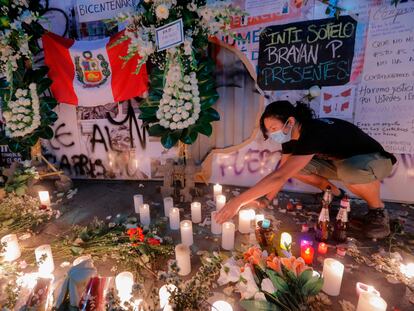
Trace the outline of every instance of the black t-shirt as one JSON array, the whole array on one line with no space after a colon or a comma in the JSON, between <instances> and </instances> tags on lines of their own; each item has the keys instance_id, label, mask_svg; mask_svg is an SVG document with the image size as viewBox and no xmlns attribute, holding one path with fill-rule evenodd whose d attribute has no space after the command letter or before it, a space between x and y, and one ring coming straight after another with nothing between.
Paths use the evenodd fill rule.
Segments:
<instances>
[{"instance_id":1,"label":"black t-shirt","mask_svg":"<svg viewBox=\"0 0 414 311\"><path fill-rule=\"evenodd\" d=\"M303 155L315 154L317 158L334 160L335 159L343 159L358 155L372 153L379 153L386 157L391 159L393 164L396 162L396 158L391 154L385 151L378 142L352 123L340 119L332 118L322 118L320 119L314 119L304 122L301 127L301 133L298 140L292 140L286 143L282 144L282 151L284 154Z\"/></svg>"}]
</instances>

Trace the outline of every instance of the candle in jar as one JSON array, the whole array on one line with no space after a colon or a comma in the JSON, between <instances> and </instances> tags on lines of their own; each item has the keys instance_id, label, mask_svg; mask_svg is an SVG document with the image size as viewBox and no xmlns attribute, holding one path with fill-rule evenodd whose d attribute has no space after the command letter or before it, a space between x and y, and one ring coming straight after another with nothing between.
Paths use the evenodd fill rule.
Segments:
<instances>
[{"instance_id":1,"label":"candle in jar","mask_svg":"<svg viewBox=\"0 0 414 311\"><path fill-rule=\"evenodd\" d=\"M233 309L231 305L228 302L224 301L217 301L212 304L211 311L233 311Z\"/></svg>"},{"instance_id":2,"label":"candle in jar","mask_svg":"<svg viewBox=\"0 0 414 311\"><path fill-rule=\"evenodd\" d=\"M43 276L47 276L51 274L54 270L54 262L52 254L51 246L47 244L43 244L45 245L38 246L35 250L35 256L36 260L39 270L39 274Z\"/></svg>"},{"instance_id":3,"label":"candle in jar","mask_svg":"<svg viewBox=\"0 0 414 311\"><path fill-rule=\"evenodd\" d=\"M172 292L178 288L173 284L166 284L161 287L159 291L160 307L163 308L167 305Z\"/></svg>"},{"instance_id":4,"label":"candle in jar","mask_svg":"<svg viewBox=\"0 0 414 311\"><path fill-rule=\"evenodd\" d=\"M38 193L40 201L42 206L45 206L49 208L51 204L50 199L49 192L47 191L39 191Z\"/></svg>"},{"instance_id":5,"label":"candle in jar","mask_svg":"<svg viewBox=\"0 0 414 311\"><path fill-rule=\"evenodd\" d=\"M313 244L311 241L303 239L304 240L301 240L300 244L301 248L309 246L312 246Z\"/></svg>"},{"instance_id":6,"label":"candle in jar","mask_svg":"<svg viewBox=\"0 0 414 311\"><path fill-rule=\"evenodd\" d=\"M330 258L324 260L323 270L322 275L324 279L324 282L322 290L327 294L331 296L338 296L340 292L344 269L344 265L337 260Z\"/></svg>"},{"instance_id":7,"label":"candle in jar","mask_svg":"<svg viewBox=\"0 0 414 311\"><path fill-rule=\"evenodd\" d=\"M219 211L226 203L226 197L224 195L220 194L216 196L216 210Z\"/></svg>"},{"instance_id":8,"label":"candle in jar","mask_svg":"<svg viewBox=\"0 0 414 311\"><path fill-rule=\"evenodd\" d=\"M175 254L176 258L177 266L179 269L178 274L182 276L188 275L191 271L191 267L190 250L188 246L184 244L178 244L175 248Z\"/></svg>"},{"instance_id":9,"label":"candle in jar","mask_svg":"<svg viewBox=\"0 0 414 311\"><path fill-rule=\"evenodd\" d=\"M202 221L201 208L201 203L199 202L192 202L191 205L191 212L192 222L195 223L199 223Z\"/></svg>"},{"instance_id":10,"label":"candle in jar","mask_svg":"<svg viewBox=\"0 0 414 311\"><path fill-rule=\"evenodd\" d=\"M357 296L358 296L363 292L368 292L373 293L378 296L380 296L380 293L372 286L359 282L356 283L356 288Z\"/></svg>"},{"instance_id":11,"label":"candle in jar","mask_svg":"<svg viewBox=\"0 0 414 311\"><path fill-rule=\"evenodd\" d=\"M251 224L253 219L254 221L255 217L255 211L251 209L247 209L245 210L241 210L239 213L239 225L238 229L240 233L247 234L245 233L250 233L251 229Z\"/></svg>"},{"instance_id":12,"label":"candle in jar","mask_svg":"<svg viewBox=\"0 0 414 311\"><path fill-rule=\"evenodd\" d=\"M284 231L281 235L280 241L280 245L281 249L287 250L289 249L291 244L292 244L292 237L289 233L285 232Z\"/></svg>"},{"instance_id":13,"label":"candle in jar","mask_svg":"<svg viewBox=\"0 0 414 311\"><path fill-rule=\"evenodd\" d=\"M133 196L134 204L135 213L138 214L139 214L139 209L140 207L143 203L143 195L139 194L137 194Z\"/></svg>"},{"instance_id":14,"label":"candle in jar","mask_svg":"<svg viewBox=\"0 0 414 311\"><path fill-rule=\"evenodd\" d=\"M235 226L233 223L229 222L225 222L222 226L222 248L226 250L232 250L234 249L235 231Z\"/></svg>"},{"instance_id":15,"label":"candle in jar","mask_svg":"<svg viewBox=\"0 0 414 311\"><path fill-rule=\"evenodd\" d=\"M328 247L326 243L322 242L321 241L318 245L318 252L319 254L323 254L323 255L327 253Z\"/></svg>"},{"instance_id":16,"label":"candle in jar","mask_svg":"<svg viewBox=\"0 0 414 311\"><path fill-rule=\"evenodd\" d=\"M314 250L312 246L303 246L305 247L301 247L301 256L304 260L306 264L311 265L312 265L313 261L314 254Z\"/></svg>"},{"instance_id":17,"label":"candle in jar","mask_svg":"<svg viewBox=\"0 0 414 311\"><path fill-rule=\"evenodd\" d=\"M217 211L213 211L211 214L211 232L214 234L221 234L222 230L222 225L218 224L215 219L215 215L217 214Z\"/></svg>"},{"instance_id":18,"label":"candle in jar","mask_svg":"<svg viewBox=\"0 0 414 311\"><path fill-rule=\"evenodd\" d=\"M150 223L150 208L148 204L142 204L139 209L140 219L141 224L144 225L149 225Z\"/></svg>"},{"instance_id":19,"label":"candle in jar","mask_svg":"<svg viewBox=\"0 0 414 311\"><path fill-rule=\"evenodd\" d=\"M263 221L264 219L264 215L262 214L257 214L255 217L255 224L257 225L259 221Z\"/></svg>"},{"instance_id":20,"label":"candle in jar","mask_svg":"<svg viewBox=\"0 0 414 311\"><path fill-rule=\"evenodd\" d=\"M387 304L384 299L371 292L362 292L359 297L358 304L356 310L357 311L386 311L387 308Z\"/></svg>"},{"instance_id":21,"label":"candle in jar","mask_svg":"<svg viewBox=\"0 0 414 311\"><path fill-rule=\"evenodd\" d=\"M122 302L129 301L132 296L132 288L134 283L133 279L133 275L130 271L125 271L118 274L115 279L116 288L118 292L119 297Z\"/></svg>"},{"instance_id":22,"label":"candle in jar","mask_svg":"<svg viewBox=\"0 0 414 311\"><path fill-rule=\"evenodd\" d=\"M173 198L171 197L166 197L163 199L164 207L164 213L165 217L169 217L170 210L173 208Z\"/></svg>"},{"instance_id":23,"label":"candle in jar","mask_svg":"<svg viewBox=\"0 0 414 311\"><path fill-rule=\"evenodd\" d=\"M408 279L414 278L414 263L411 263L407 264L401 264L400 267L400 272L405 275Z\"/></svg>"},{"instance_id":24,"label":"candle in jar","mask_svg":"<svg viewBox=\"0 0 414 311\"><path fill-rule=\"evenodd\" d=\"M193 237L192 222L188 220L184 220L180 222L181 242L183 244L190 246L193 244Z\"/></svg>"},{"instance_id":25,"label":"candle in jar","mask_svg":"<svg viewBox=\"0 0 414 311\"><path fill-rule=\"evenodd\" d=\"M1 255L3 256L4 261L12 262L21 256L21 253L17 237L15 234L9 234L1 238L1 244L5 244L4 251Z\"/></svg>"},{"instance_id":26,"label":"candle in jar","mask_svg":"<svg viewBox=\"0 0 414 311\"><path fill-rule=\"evenodd\" d=\"M218 195L221 195L222 193L222 186L220 184L216 184L213 186L214 198Z\"/></svg>"},{"instance_id":27,"label":"candle in jar","mask_svg":"<svg viewBox=\"0 0 414 311\"><path fill-rule=\"evenodd\" d=\"M170 229L173 230L178 230L180 225L180 213L178 208L173 207L173 208L170 209L169 217L170 225Z\"/></svg>"}]
</instances>

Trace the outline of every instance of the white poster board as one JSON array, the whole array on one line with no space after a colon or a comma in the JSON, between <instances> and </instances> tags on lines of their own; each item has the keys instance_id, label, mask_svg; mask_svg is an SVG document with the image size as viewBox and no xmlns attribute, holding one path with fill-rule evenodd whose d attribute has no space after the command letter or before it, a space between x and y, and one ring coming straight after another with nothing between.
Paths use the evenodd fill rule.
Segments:
<instances>
[{"instance_id":1,"label":"white poster board","mask_svg":"<svg viewBox=\"0 0 414 311\"><path fill-rule=\"evenodd\" d=\"M366 48L364 69L363 76L363 82L402 81L414 80L414 29L413 25L414 15L414 2L409 2L395 7L388 4L379 7L375 7L371 10L369 27L368 28L368 39Z\"/></svg>"},{"instance_id":2,"label":"white poster board","mask_svg":"<svg viewBox=\"0 0 414 311\"><path fill-rule=\"evenodd\" d=\"M117 16L121 13L131 12L137 4L139 0L124 0L120 1L114 0L77 0L76 5L79 21L81 23L101 20L113 18Z\"/></svg>"}]
</instances>

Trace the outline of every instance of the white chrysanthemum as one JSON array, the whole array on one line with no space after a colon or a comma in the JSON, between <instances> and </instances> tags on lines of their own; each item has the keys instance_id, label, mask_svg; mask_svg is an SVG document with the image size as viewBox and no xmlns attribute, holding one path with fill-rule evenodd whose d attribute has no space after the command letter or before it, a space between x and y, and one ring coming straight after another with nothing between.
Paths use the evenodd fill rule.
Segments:
<instances>
[{"instance_id":1,"label":"white chrysanthemum","mask_svg":"<svg viewBox=\"0 0 414 311\"><path fill-rule=\"evenodd\" d=\"M173 115L177 110L176 107L171 107L170 111Z\"/></svg>"},{"instance_id":2,"label":"white chrysanthemum","mask_svg":"<svg viewBox=\"0 0 414 311\"><path fill-rule=\"evenodd\" d=\"M168 112L170 110L170 106L168 105L164 105L163 107L163 111L166 112Z\"/></svg>"},{"instance_id":3,"label":"white chrysanthemum","mask_svg":"<svg viewBox=\"0 0 414 311\"><path fill-rule=\"evenodd\" d=\"M169 15L169 10L167 6L163 4L161 4L157 6L155 11L157 18L161 20L162 19L167 19Z\"/></svg>"},{"instance_id":4,"label":"white chrysanthemum","mask_svg":"<svg viewBox=\"0 0 414 311\"><path fill-rule=\"evenodd\" d=\"M182 107L178 107L177 109L177 113L182 113L183 111Z\"/></svg>"},{"instance_id":5,"label":"white chrysanthemum","mask_svg":"<svg viewBox=\"0 0 414 311\"><path fill-rule=\"evenodd\" d=\"M185 75L183 79L185 83L189 83L190 81L190 76L186 75Z\"/></svg>"},{"instance_id":6,"label":"white chrysanthemum","mask_svg":"<svg viewBox=\"0 0 414 311\"><path fill-rule=\"evenodd\" d=\"M181 120L181 114L177 114L179 113L175 114L174 114L172 118L173 120L173 121L177 122Z\"/></svg>"},{"instance_id":7,"label":"white chrysanthemum","mask_svg":"<svg viewBox=\"0 0 414 311\"><path fill-rule=\"evenodd\" d=\"M187 111L183 111L181 114L182 119L184 119L184 120L188 118L189 117L189 113Z\"/></svg>"},{"instance_id":8,"label":"white chrysanthemum","mask_svg":"<svg viewBox=\"0 0 414 311\"><path fill-rule=\"evenodd\" d=\"M188 120L184 120L186 121L183 121L183 128L187 128L190 124L189 125Z\"/></svg>"},{"instance_id":9,"label":"white chrysanthemum","mask_svg":"<svg viewBox=\"0 0 414 311\"><path fill-rule=\"evenodd\" d=\"M177 128L177 124L175 122L171 122L169 126L171 130L175 130Z\"/></svg>"},{"instance_id":10,"label":"white chrysanthemum","mask_svg":"<svg viewBox=\"0 0 414 311\"><path fill-rule=\"evenodd\" d=\"M191 110L193 106L192 105L190 102L186 102L184 107L185 107L186 110Z\"/></svg>"},{"instance_id":11,"label":"white chrysanthemum","mask_svg":"<svg viewBox=\"0 0 414 311\"><path fill-rule=\"evenodd\" d=\"M177 129L183 129L184 127L183 126L183 122L177 122Z\"/></svg>"},{"instance_id":12,"label":"white chrysanthemum","mask_svg":"<svg viewBox=\"0 0 414 311\"><path fill-rule=\"evenodd\" d=\"M164 116L166 120L167 119L171 119L172 117L172 113L170 112L166 112Z\"/></svg>"},{"instance_id":13,"label":"white chrysanthemum","mask_svg":"<svg viewBox=\"0 0 414 311\"><path fill-rule=\"evenodd\" d=\"M191 117L187 119L188 124L191 125L195 124L195 118L193 117Z\"/></svg>"}]
</instances>

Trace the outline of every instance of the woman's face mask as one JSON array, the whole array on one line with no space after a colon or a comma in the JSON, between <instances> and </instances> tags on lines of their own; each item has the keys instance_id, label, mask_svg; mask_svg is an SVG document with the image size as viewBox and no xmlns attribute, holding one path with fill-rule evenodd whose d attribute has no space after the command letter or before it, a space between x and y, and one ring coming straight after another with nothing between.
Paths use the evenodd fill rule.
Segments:
<instances>
[{"instance_id":1,"label":"woman's face mask","mask_svg":"<svg viewBox=\"0 0 414 311\"><path fill-rule=\"evenodd\" d=\"M289 121L288 119L280 130L270 133L269 136L272 140L278 143L282 144L287 142L291 140L291 138L292 130L293 126L291 126L286 134L283 131L287 125Z\"/></svg>"}]
</instances>

